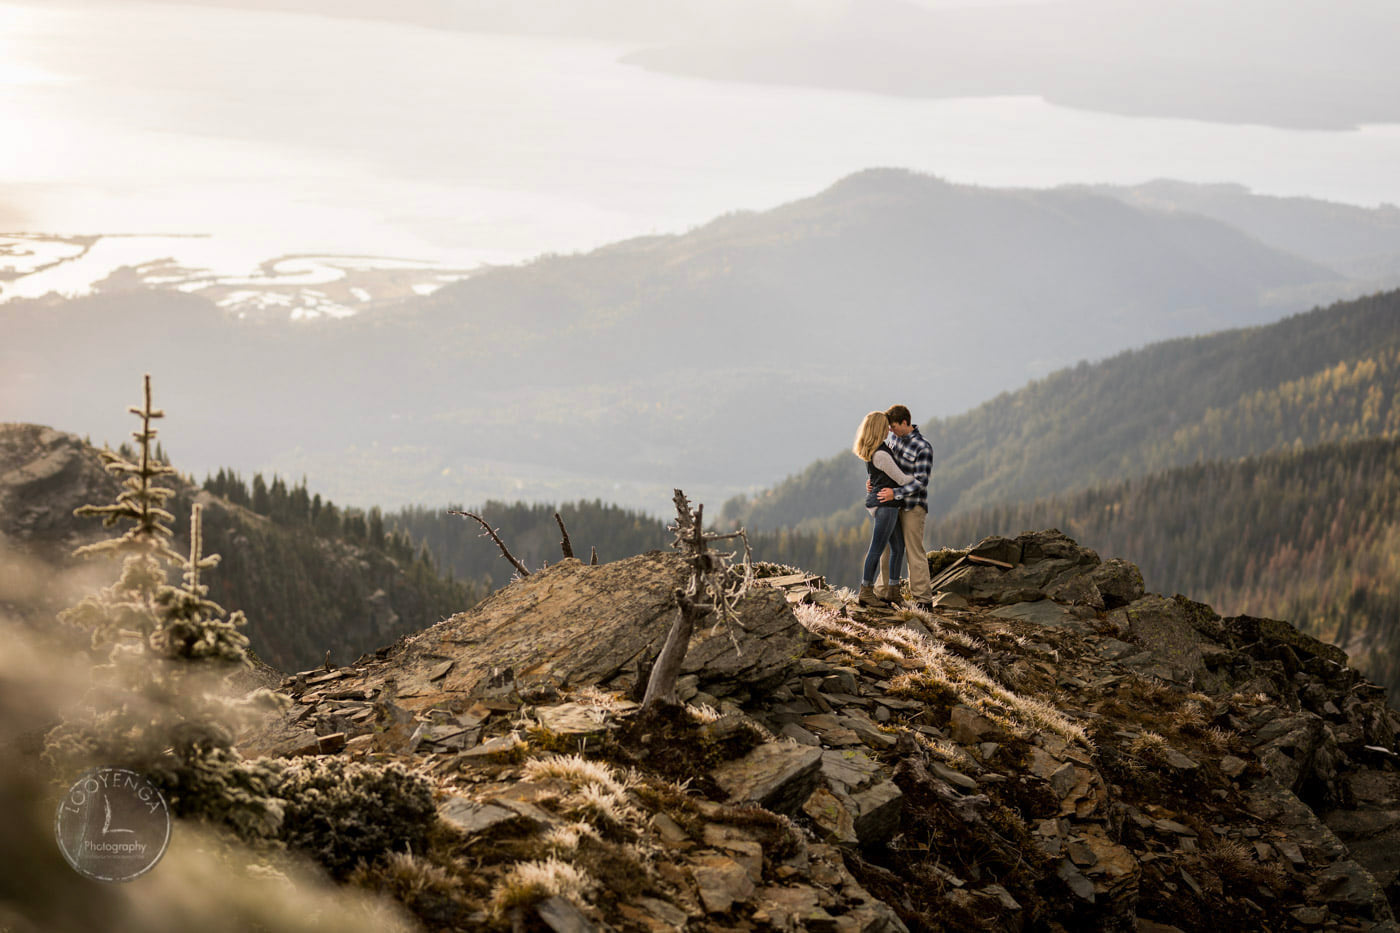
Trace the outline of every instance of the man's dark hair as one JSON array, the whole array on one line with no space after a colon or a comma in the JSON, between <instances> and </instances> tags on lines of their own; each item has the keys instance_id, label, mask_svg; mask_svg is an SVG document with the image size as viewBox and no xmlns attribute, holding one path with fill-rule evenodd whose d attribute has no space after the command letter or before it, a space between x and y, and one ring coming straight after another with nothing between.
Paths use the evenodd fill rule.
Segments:
<instances>
[{"instance_id":1,"label":"man's dark hair","mask_svg":"<svg viewBox=\"0 0 1400 933\"><path fill-rule=\"evenodd\" d=\"M896 404L886 410L886 416L891 423L911 423L912 421L910 410L905 406L901 404Z\"/></svg>"}]
</instances>

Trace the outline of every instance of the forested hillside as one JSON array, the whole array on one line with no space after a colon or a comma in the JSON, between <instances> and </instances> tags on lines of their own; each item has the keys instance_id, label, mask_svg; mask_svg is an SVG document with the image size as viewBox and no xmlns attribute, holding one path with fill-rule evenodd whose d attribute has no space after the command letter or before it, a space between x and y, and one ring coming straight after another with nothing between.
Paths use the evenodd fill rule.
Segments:
<instances>
[{"instance_id":1,"label":"forested hillside","mask_svg":"<svg viewBox=\"0 0 1400 933\"><path fill-rule=\"evenodd\" d=\"M269 485L256 476L251 488L226 472L203 489L178 474L166 478L175 495L167 503L180 552L188 549L190 506L197 501L203 506L204 552L222 555L219 565L202 576L211 598L229 610L245 611L252 647L265 662L284 670L298 670L322 663L328 650L336 663L344 663L475 604L486 594L483 586L439 575L430 557L401 535L385 533L373 513L342 510L276 478ZM25 587L0 587L0 610L38 625L52 626L54 614L76 601L63 581L81 575L89 586L107 586L119 568L102 560L74 560L72 550L104 536L101 521L74 516L76 507L113 502L121 486L103 467L96 449L75 436L37 425L0 423L0 579L26 579Z\"/></svg>"},{"instance_id":2,"label":"forested hillside","mask_svg":"<svg viewBox=\"0 0 1400 933\"><path fill-rule=\"evenodd\" d=\"M576 557L588 563L595 547L599 562L609 562L669 545L674 537L664 522L641 513L597 501L552 505L488 501L478 508L470 508L495 528L513 555L533 570L562 559L561 531L554 517L557 510L564 522ZM507 584L514 572L495 544L486 537L479 523L450 513L448 508L409 507L386 517L389 528L399 529L430 551L436 563L458 578L482 581L491 590Z\"/></svg>"},{"instance_id":3,"label":"forested hillside","mask_svg":"<svg viewBox=\"0 0 1400 933\"><path fill-rule=\"evenodd\" d=\"M308 492L305 482L293 485L276 476L269 483L259 473L247 484L234 471L222 470L204 482L205 548L223 555L219 569L207 578L213 600L243 610L248 614L254 647L266 661L285 670L308 667L323 660L328 650L335 662L345 662L474 605L489 592L484 582L439 572L439 561L402 531L386 525L379 510L343 509ZM176 500L176 516L187 515L194 490L182 488Z\"/></svg>"},{"instance_id":4,"label":"forested hillside","mask_svg":"<svg viewBox=\"0 0 1400 933\"><path fill-rule=\"evenodd\" d=\"M1345 442L1230 462L1200 464L1016 505L990 506L930 522L926 539L932 547L964 547L990 534L1015 535L1026 530L1056 527L1100 553L1121 556L1140 565L1148 590L1183 594L1228 614L1249 614L1284 619L1347 650L1358 667L1400 699L1400 438ZM855 583L868 542L868 525L831 532L780 532L755 535L754 547L761 556L825 573L833 582Z\"/></svg>"},{"instance_id":5,"label":"forested hillside","mask_svg":"<svg viewBox=\"0 0 1400 933\"><path fill-rule=\"evenodd\" d=\"M924 422L921 429L935 449L930 514L947 515L996 503L1030 500L1199 461L1229 458L1400 433L1400 292L1393 291L1290 317L1276 324L1160 343L1094 364L1080 364L996 398L958 417ZM817 463L757 498L727 502L724 513L730 520L761 528L835 529L862 520L863 465L847 451ZM907 398L916 418L927 403Z\"/></svg>"}]
</instances>

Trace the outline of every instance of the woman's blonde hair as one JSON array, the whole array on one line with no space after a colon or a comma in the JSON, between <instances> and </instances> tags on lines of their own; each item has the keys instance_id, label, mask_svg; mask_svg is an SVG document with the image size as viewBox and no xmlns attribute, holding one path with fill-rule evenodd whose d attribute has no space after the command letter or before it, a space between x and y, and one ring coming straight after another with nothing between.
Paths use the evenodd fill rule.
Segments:
<instances>
[{"instance_id":1,"label":"woman's blonde hair","mask_svg":"<svg viewBox=\"0 0 1400 933\"><path fill-rule=\"evenodd\" d=\"M870 461L879 445L883 442L889 430L889 419L884 411L872 411L865 416L855 437L852 449L854 453L864 461Z\"/></svg>"}]
</instances>

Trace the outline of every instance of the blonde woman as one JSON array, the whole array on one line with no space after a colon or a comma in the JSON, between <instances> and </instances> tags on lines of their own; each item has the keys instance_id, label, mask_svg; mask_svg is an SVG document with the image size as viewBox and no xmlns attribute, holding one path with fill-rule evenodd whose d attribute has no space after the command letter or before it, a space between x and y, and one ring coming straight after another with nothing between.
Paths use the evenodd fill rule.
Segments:
<instances>
[{"instance_id":1,"label":"blonde woman","mask_svg":"<svg viewBox=\"0 0 1400 933\"><path fill-rule=\"evenodd\" d=\"M890 603L876 596L873 583L879 570L881 556L887 546L890 550L888 579L893 582L900 579L903 567L905 546L900 529L900 504L896 499L886 503L879 502L878 493L881 488L897 488L909 482L911 477L900 468L886 440L890 428L886 412L872 411L863 419L853 444L853 451L866 465L871 487L866 496L866 507L874 519L871 542L863 566L859 596L860 606L884 607Z\"/></svg>"}]
</instances>

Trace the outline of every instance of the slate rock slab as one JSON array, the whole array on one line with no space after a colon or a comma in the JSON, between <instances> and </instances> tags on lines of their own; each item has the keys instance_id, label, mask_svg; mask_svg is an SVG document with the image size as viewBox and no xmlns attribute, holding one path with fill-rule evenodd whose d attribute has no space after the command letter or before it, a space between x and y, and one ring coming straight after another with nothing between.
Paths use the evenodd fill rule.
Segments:
<instances>
[{"instance_id":1,"label":"slate rock slab","mask_svg":"<svg viewBox=\"0 0 1400 933\"><path fill-rule=\"evenodd\" d=\"M754 893L756 888L748 873L741 864L726 856L717 854L703 854L696 857L691 872L706 910L711 913L725 913L736 902L747 901Z\"/></svg>"},{"instance_id":2,"label":"slate rock slab","mask_svg":"<svg viewBox=\"0 0 1400 933\"><path fill-rule=\"evenodd\" d=\"M1114 557L1090 571L1089 577L1102 597L1105 608L1112 609L1127 605L1141 598L1145 593L1144 581L1140 570L1134 563Z\"/></svg>"},{"instance_id":3,"label":"slate rock slab","mask_svg":"<svg viewBox=\"0 0 1400 933\"><path fill-rule=\"evenodd\" d=\"M510 690L541 683L558 687L605 683L620 675L633 676L656 656L676 616L675 590L685 584L689 570L677 553L656 551L595 567L570 558L503 588L471 610L452 617L408 639L388 660L398 684L424 684L417 706L440 701L447 695L483 696L501 684ZM739 625L700 626L689 646L683 673L694 674L701 686L718 682L760 686L783 679L794 658L802 656L807 637L780 591L764 587L753 591L738 604Z\"/></svg>"},{"instance_id":4,"label":"slate rock slab","mask_svg":"<svg viewBox=\"0 0 1400 933\"><path fill-rule=\"evenodd\" d=\"M534 906L540 920L554 933L593 933L598 929L571 901L556 895L544 899Z\"/></svg>"},{"instance_id":5,"label":"slate rock slab","mask_svg":"<svg viewBox=\"0 0 1400 933\"><path fill-rule=\"evenodd\" d=\"M768 743L755 748L742 758L720 765L711 776L733 803L754 802L770 810L791 815L797 811L815 788L819 779L823 753L822 749L787 743Z\"/></svg>"},{"instance_id":6,"label":"slate rock slab","mask_svg":"<svg viewBox=\"0 0 1400 933\"><path fill-rule=\"evenodd\" d=\"M1014 619L1041 625L1068 628L1082 627L1082 623L1071 613L1062 606L1049 599L1041 599L1033 602L1021 602L994 610L989 614L999 618Z\"/></svg>"},{"instance_id":7,"label":"slate rock slab","mask_svg":"<svg viewBox=\"0 0 1400 933\"><path fill-rule=\"evenodd\" d=\"M463 834L472 835L485 832L497 826L517 819L517 814L508 808L492 804L484 804L459 796L453 796L438 806L438 817Z\"/></svg>"},{"instance_id":8,"label":"slate rock slab","mask_svg":"<svg viewBox=\"0 0 1400 933\"><path fill-rule=\"evenodd\" d=\"M1191 674L1198 674L1204 670L1201 647L1202 637L1191 624L1183 607L1176 601L1162 596L1152 595L1137 600L1126 607L1131 633L1136 641L1170 666L1183 669Z\"/></svg>"},{"instance_id":9,"label":"slate rock slab","mask_svg":"<svg viewBox=\"0 0 1400 933\"><path fill-rule=\"evenodd\" d=\"M854 830L862 846L871 847L883 845L898 831L903 810L904 794L893 781L883 781L852 797L856 807Z\"/></svg>"}]
</instances>

